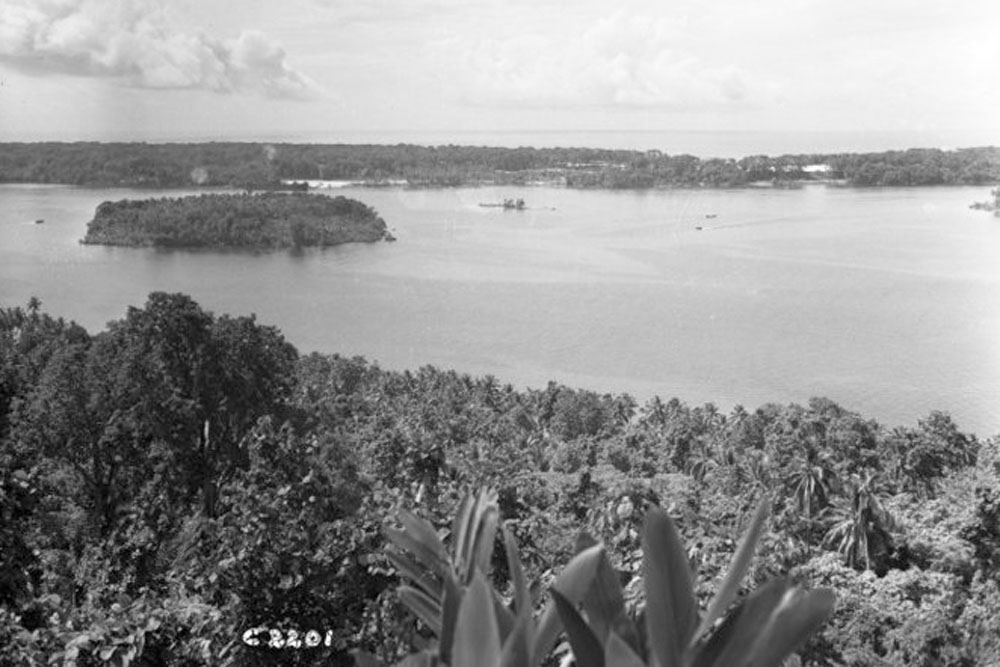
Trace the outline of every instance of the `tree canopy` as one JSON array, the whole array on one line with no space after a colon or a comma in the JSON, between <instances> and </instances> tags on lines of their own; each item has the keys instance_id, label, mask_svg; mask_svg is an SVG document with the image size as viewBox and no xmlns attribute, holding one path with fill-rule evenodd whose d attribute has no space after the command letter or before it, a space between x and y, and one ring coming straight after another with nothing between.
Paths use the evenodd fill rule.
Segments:
<instances>
[{"instance_id":1,"label":"tree canopy","mask_svg":"<svg viewBox=\"0 0 1000 667\"><path fill-rule=\"evenodd\" d=\"M388 237L385 222L368 206L354 199L297 193L293 194L280 193L248 194L208 194L176 198L106 201L97 207L94 218L88 225L84 243L93 244L135 246L280 248L287 247L328 246L351 242L374 242Z\"/></svg>"},{"instance_id":2,"label":"tree canopy","mask_svg":"<svg viewBox=\"0 0 1000 667\"><path fill-rule=\"evenodd\" d=\"M581 529L603 542L626 609L634 616L644 606L642 519L652 505L664 508L687 550L694 601L704 610L761 503L769 510L743 590L780 576L835 591L838 601L829 624L797 651L803 665L997 664L1000 658L994 625L1000 606L1000 442L966 434L945 413L933 412L913 425L887 427L825 399L724 412L711 404L691 406L676 398L638 403L629 396L574 389L555 384L520 390L496 380L428 367L392 372L362 358L298 353L276 328L247 317L211 314L185 295L156 293L96 334L45 313L38 302L0 309L0 664L70 664L350 664L354 648L390 661L434 642L434 630L407 612L395 597L401 563L386 556L386 530L403 509L427 522L449 546L459 501L472 488L491 486L528 580L544 582L573 558ZM500 543L476 549L492 562L497 589L505 596L517 586ZM319 642L307 647L299 640L312 629Z\"/></svg>"},{"instance_id":3,"label":"tree canopy","mask_svg":"<svg viewBox=\"0 0 1000 667\"><path fill-rule=\"evenodd\" d=\"M762 181L784 184L804 180L833 179L860 186L918 186L948 184L984 185L1000 182L1000 147L986 147L946 150L921 148L875 153L804 154L773 156L755 155L737 159L702 158L656 150L645 151L586 148L557 148L458 146L216 143L180 144L110 143L81 142L77 143L0 143L0 182L170 188L200 186L229 186L247 189L286 188L289 181L344 180L379 186L403 181L417 188L488 184L512 185L545 182L583 188L736 187Z\"/></svg>"}]
</instances>

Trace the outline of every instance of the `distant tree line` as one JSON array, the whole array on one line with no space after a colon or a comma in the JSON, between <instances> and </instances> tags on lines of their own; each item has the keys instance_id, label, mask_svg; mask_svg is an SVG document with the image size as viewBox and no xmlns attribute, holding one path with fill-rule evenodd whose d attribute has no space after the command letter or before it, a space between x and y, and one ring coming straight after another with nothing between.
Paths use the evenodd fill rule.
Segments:
<instances>
[{"instance_id":1,"label":"distant tree line","mask_svg":"<svg viewBox=\"0 0 1000 667\"><path fill-rule=\"evenodd\" d=\"M1000 665L1000 442L965 434L945 413L933 412L912 426L887 427L825 399L728 411L655 398L640 404L626 394L604 394L557 385L522 391L488 376L476 378L431 367L397 373L360 358L299 353L276 328L242 316L215 315L182 294L156 293L96 334L45 313L37 300L0 312L0 665L351 665L350 649L363 648L388 661L429 644L431 632L401 607L394 592L406 562L386 559L384 528L404 508L428 520L447 542L459 499L472 487L495 488L506 528L517 542L528 581L540 581L569 562L580 529L603 541L631 611L642 608L642 516L651 503L669 510L681 534L702 605L716 588L757 505L764 499L772 510L745 587L786 575L835 590L838 603L830 623L798 652L801 665ZM310 648L270 646L258 628L321 632L323 642ZM501 544L491 552L498 587L512 586ZM248 631L265 640L255 647L241 641Z\"/></svg>"},{"instance_id":2,"label":"distant tree line","mask_svg":"<svg viewBox=\"0 0 1000 667\"><path fill-rule=\"evenodd\" d=\"M984 185L1000 181L1000 148L979 148L948 151L929 149L916 149L879 153L835 156L829 162L833 170L853 185L910 186L953 184Z\"/></svg>"},{"instance_id":3,"label":"distant tree line","mask_svg":"<svg viewBox=\"0 0 1000 667\"><path fill-rule=\"evenodd\" d=\"M333 197L300 193L264 193L260 194L208 194L188 197L104 202L97 207L94 218L88 225L84 243L128 246L281 248L286 247L326 246L350 242L373 242L388 237L385 223L368 205L342 196Z\"/></svg>"},{"instance_id":4,"label":"distant tree line","mask_svg":"<svg viewBox=\"0 0 1000 667\"><path fill-rule=\"evenodd\" d=\"M953 150L925 149L858 154L850 153L770 156L756 155L739 159L702 159L689 155L669 155L657 150L644 151L579 148L509 148L458 146L212 143L192 144L0 143L0 182L60 183L93 186L163 187L230 186L251 189L274 189L291 180L350 180L375 185L403 180L416 187L442 187L482 184L522 184L534 182L552 182L583 188L738 187L756 182L793 183L804 180L831 179L859 186L915 186L949 184L986 184L1000 181L1000 148L990 147ZM827 171L806 170L811 165L828 165Z\"/></svg>"}]
</instances>

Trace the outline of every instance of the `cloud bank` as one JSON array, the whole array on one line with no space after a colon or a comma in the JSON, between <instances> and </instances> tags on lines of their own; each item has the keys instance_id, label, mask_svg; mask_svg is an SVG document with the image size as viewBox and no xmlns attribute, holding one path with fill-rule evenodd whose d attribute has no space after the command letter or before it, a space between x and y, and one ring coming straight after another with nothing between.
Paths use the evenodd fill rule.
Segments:
<instances>
[{"instance_id":1,"label":"cloud bank","mask_svg":"<svg viewBox=\"0 0 1000 667\"><path fill-rule=\"evenodd\" d=\"M673 46L678 43L677 34L684 27L668 21L618 13L592 23L584 32L556 39L536 34L515 35L504 39L471 40L456 36L440 43L442 67L452 73L446 80L454 95L469 104L564 108L581 107L637 108L679 111L737 108L753 105L768 88L735 65L711 65Z\"/></svg>"},{"instance_id":2,"label":"cloud bank","mask_svg":"<svg viewBox=\"0 0 1000 667\"><path fill-rule=\"evenodd\" d=\"M202 34L172 33L163 4L149 0L6 0L0 7L0 59L31 73L56 72L81 76L117 78L134 87L158 89L203 89L223 93L248 93L280 98L311 99L321 95L320 87L308 77L289 66L283 48L259 31L244 31L236 39L222 40Z\"/></svg>"}]
</instances>

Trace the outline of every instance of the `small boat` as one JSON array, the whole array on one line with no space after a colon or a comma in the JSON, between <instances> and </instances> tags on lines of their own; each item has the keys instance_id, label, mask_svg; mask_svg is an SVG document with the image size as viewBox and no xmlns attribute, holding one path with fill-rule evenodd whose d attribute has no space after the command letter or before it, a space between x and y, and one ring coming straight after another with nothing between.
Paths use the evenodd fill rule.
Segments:
<instances>
[{"instance_id":1,"label":"small boat","mask_svg":"<svg viewBox=\"0 0 1000 667\"><path fill-rule=\"evenodd\" d=\"M500 203L480 203L478 206L486 208L501 208L505 210L524 210L526 207L525 200L518 198L520 199L505 199Z\"/></svg>"},{"instance_id":2,"label":"small boat","mask_svg":"<svg viewBox=\"0 0 1000 667\"><path fill-rule=\"evenodd\" d=\"M713 213L709 213L711 214L706 214L705 217L707 219L713 219L717 217L717 214Z\"/></svg>"},{"instance_id":3,"label":"small boat","mask_svg":"<svg viewBox=\"0 0 1000 667\"><path fill-rule=\"evenodd\" d=\"M36 219L35 222L35 224L42 224L46 221L43 219Z\"/></svg>"}]
</instances>

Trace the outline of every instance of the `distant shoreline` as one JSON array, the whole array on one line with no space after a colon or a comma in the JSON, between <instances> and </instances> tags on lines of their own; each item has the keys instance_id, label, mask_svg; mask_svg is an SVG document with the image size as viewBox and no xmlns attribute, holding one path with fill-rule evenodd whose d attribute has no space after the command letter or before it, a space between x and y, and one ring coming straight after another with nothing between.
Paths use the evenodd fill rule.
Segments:
<instances>
[{"instance_id":1,"label":"distant shoreline","mask_svg":"<svg viewBox=\"0 0 1000 667\"><path fill-rule=\"evenodd\" d=\"M231 187L249 191L303 189L306 182L347 182L369 187L446 188L468 186L520 186L543 185L582 189L730 188L757 187L795 187L809 183L866 187L873 186L993 185L1000 182L1000 148L918 149L872 153L803 154L774 156L754 155L740 159L700 158L688 154L672 155L659 150L620 150L581 148L505 148L478 146L422 146L418 145L217 143L167 144L82 142L78 143L0 143L0 183L33 183L158 189Z\"/></svg>"},{"instance_id":2,"label":"distant shoreline","mask_svg":"<svg viewBox=\"0 0 1000 667\"><path fill-rule=\"evenodd\" d=\"M659 149L672 154L690 154L702 158L740 159L748 155L865 154L905 150L916 147L949 150L996 145L1000 140L998 132L981 129L969 130L835 130L798 129L764 130L727 129L722 130L688 129L661 130L610 128L461 129L439 128L416 130L341 130L326 128L298 129L280 128L275 130L224 135L146 130L140 134L95 134L81 136L59 133L49 135L2 133L0 143L98 143L163 145L225 143L265 145L366 145L465 146L510 148L527 147L542 149L566 147L641 151Z\"/></svg>"}]
</instances>

